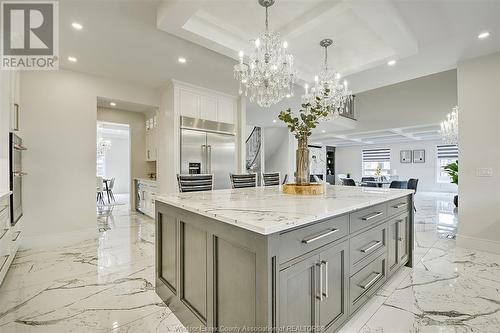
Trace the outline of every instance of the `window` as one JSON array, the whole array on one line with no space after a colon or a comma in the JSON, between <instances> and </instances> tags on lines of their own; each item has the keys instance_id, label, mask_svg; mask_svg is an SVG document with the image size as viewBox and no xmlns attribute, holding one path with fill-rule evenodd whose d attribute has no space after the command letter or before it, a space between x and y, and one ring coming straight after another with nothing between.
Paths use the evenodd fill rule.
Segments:
<instances>
[{"instance_id":1,"label":"window","mask_svg":"<svg viewBox=\"0 0 500 333\"><path fill-rule=\"evenodd\" d=\"M437 183L450 183L451 179L448 174L444 171L443 167L458 160L458 145L438 145L437 148L437 173L436 171L437 177Z\"/></svg>"},{"instance_id":2,"label":"window","mask_svg":"<svg viewBox=\"0 0 500 333\"><path fill-rule=\"evenodd\" d=\"M368 149L362 151L362 172L363 176L375 176L378 168L380 170L380 175L390 175L390 149Z\"/></svg>"}]
</instances>

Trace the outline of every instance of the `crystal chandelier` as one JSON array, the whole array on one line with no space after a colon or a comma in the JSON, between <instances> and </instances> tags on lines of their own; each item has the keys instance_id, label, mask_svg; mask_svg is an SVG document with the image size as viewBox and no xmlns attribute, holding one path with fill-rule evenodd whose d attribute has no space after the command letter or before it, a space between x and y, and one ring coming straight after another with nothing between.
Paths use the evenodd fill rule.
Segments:
<instances>
[{"instance_id":1,"label":"crystal chandelier","mask_svg":"<svg viewBox=\"0 0 500 333\"><path fill-rule=\"evenodd\" d=\"M452 112L447 115L447 119L441 123L441 127L440 134L444 143L452 145L458 145L458 112L459 108L457 106L453 108Z\"/></svg>"},{"instance_id":2,"label":"crystal chandelier","mask_svg":"<svg viewBox=\"0 0 500 333\"><path fill-rule=\"evenodd\" d=\"M103 139L104 138L98 138L97 147L97 155L100 156L104 156L105 154L111 147L112 146L111 141Z\"/></svg>"},{"instance_id":3,"label":"crystal chandelier","mask_svg":"<svg viewBox=\"0 0 500 333\"><path fill-rule=\"evenodd\" d=\"M293 62L293 56L287 52L288 45L286 41L282 42L278 33L269 30L268 17L268 8L274 4L275 0L258 0L259 4L265 8L266 15L265 26L265 31L254 42L254 50L249 59L248 65L243 62L243 51L239 51L239 64L234 66L234 76L239 82L239 93L249 97L251 102L256 101L259 106L264 107L268 107L280 101L285 97L289 97L293 96L294 75Z\"/></svg>"},{"instance_id":4,"label":"crystal chandelier","mask_svg":"<svg viewBox=\"0 0 500 333\"><path fill-rule=\"evenodd\" d=\"M314 77L314 85L309 91L309 85L305 84L305 94L301 97L304 104L308 103L314 105L318 99L322 108L330 111L327 117L323 118L323 121L328 121L333 119L344 112L346 102L352 98L352 92L348 90L347 81L341 82L341 77L340 73L334 71L328 67L328 47L332 45L333 41L330 39L325 39L320 42L320 46L325 49L325 55L323 68L321 72Z\"/></svg>"}]
</instances>

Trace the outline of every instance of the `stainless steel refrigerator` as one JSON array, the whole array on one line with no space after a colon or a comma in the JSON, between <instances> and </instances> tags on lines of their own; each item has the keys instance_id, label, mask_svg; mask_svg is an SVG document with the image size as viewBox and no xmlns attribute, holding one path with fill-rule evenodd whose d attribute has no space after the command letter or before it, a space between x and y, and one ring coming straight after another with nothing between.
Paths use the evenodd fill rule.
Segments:
<instances>
[{"instance_id":1,"label":"stainless steel refrigerator","mask_svg":"<svg viewBox=\"0 0 500 333\"><path fill-rule=\"evenodd\" d=\"M231 184L229 175L236 171L235 163L236 159L236 147L235 143L236 139L234 127L235 125L187 117L181 117L181 163L180 168L182 174L214 174L214 189L224 189L231 188Z\"/></svg>"}]
</instances>

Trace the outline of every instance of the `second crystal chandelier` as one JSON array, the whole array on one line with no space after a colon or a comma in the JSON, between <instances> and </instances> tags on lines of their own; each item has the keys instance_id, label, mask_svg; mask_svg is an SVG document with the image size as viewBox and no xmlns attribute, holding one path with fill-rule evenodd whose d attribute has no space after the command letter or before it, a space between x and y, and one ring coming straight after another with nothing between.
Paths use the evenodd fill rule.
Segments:
<instances>
[{"instance_id":1,"label":"second crystal chandelier","mask_svg":"<svg viewBox=\"0 0 500 333\"><path fill-rule=\"evenodd\" d=\"M244 53L241 50L239 54L240 63L234 66L234 76L239 82L239 93L249 96L251 102L255 101L262 107L269 107L274 104L277 103L285 97L289 97L293 95L293 88L295 77L293 65L293 56L287 52L288 45L286 41L282 42L278 33L269 30L268 17L268 8L274 4L275 0L258 0L259 4L265 8L266 13L265 30L254 43L254 52L250 55L248 65L243 62Z\"/></svg>"},{"instance_id":2,"label":"second crystal chandelier","mask_svg":"<svg viewBox=\"0 0 500 333\"><path fill-rule=\"evenodd\" d=\"M315 104L318 99L322 108L331 110L328 117L323 120L327 121L333 119L339 114L343 113L347 101L352 98L352 93L348 90L347 81L341 82L341 77L340 73L334 71L328 67L328 47L332 45L333 41L330 39L325 39L320 42L320 46L325 49L325 55L323 68L321 72L314 77L314 86L310 90L308 84L305 85L305 93L302 97L303 102L306 103Z\"/></svg>"}]
</instances>

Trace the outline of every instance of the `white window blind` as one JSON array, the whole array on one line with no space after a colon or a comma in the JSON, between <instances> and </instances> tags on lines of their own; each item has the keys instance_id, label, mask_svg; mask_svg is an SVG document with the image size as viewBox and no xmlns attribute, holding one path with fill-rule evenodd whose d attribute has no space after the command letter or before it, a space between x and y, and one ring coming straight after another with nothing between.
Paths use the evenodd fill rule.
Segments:
<instances>
[{"instance_id":1,"label":"white window blind","mask_svg":"<svg viewBox=\"0 0 500 333\"><path fill-rule=\"evenodd\" d=\"M368 149L362 150L362 176L374 176L378 174L378 171L380 171L380 175L390 175L390 157L391 159L390 149L384 148L379 149Z\"/></svg>"},{"instance_id":2,"label":"white window blind","mask_svg":"<svg viewBox=\"0 0 500 333\"><path fill-rule=\"evenodd\" d=\"M362 151L362 156L363 162L390 162L390 149L384 149L367 149Z\"/></svg>"},{"instance_id":3,"label":"white window blind","mask_svg":"<svg viewBox=\"0 0 500 333\"><path fill-rule=\"evenodd\" d=\"M437 148L437 158L439 159L443 158L450 159L458 159L458 146L456 145L438 145Z\"/></svg>"}]
</instances>

